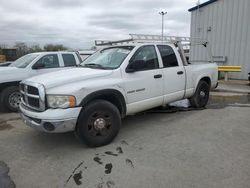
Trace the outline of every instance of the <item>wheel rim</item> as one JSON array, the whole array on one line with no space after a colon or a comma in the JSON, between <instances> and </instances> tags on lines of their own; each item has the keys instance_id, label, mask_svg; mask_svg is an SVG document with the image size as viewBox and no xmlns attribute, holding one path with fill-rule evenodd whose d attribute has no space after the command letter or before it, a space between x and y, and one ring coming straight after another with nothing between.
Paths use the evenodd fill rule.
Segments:
<instances>
[{"instance_id":1,"label":"wheel rim","mask_svg":"<svg viewBox=\"0 0 250 188\"><path fill-rule=\"evenodd\" d=\"M106 137L109 135L110 135L112 127L112 114L108 112L100 111L92 113L88 120L87 129L88 133L93 137Z\"/></svg>"},{"instance_id":2,"label":"wheel rim","mask_svg":"<svg viewBox=\"0 0 250 188\"><path fill-rule=\"evenodd\" d=\"M11 107L17 109L18 108L20 103L21 103L21 93L17 92L14 92L10 94L9 97L9 103Z\"/></svg>"},{"instance_id":3,"label":"wheel rim","mask_svg":"<svg viewBox=\"0 0 250 188\"><path fill-rule=\"evenodd\" d=\"M205 105L207 103L209 96L209 91L207 87L203 86L202 86L199 93L199 100L200 104Z\"/></svg>"}]
</instances>

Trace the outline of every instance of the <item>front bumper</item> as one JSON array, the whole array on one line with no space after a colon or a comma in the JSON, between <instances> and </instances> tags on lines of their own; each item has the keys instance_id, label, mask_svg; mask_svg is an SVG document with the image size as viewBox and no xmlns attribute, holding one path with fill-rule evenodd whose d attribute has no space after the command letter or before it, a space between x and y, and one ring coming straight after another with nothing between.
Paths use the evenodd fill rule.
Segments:
<instances>
[{"instance_id":1,"label":"front bumper","mask_svg":"<svg viewBox=\"0 0 250 188\"><path fill-rule=\"evenodd\" d=\"M20 106L21 116L25 124L33 128L43 132L56 133L60 133L72 131L74 130L77 122L77 119L80 113L81 109L81 107L72 108L64 109L49 109L43 112L38 112L32 111L26 107L22 104Z\"/></svg>"}]
</instances>

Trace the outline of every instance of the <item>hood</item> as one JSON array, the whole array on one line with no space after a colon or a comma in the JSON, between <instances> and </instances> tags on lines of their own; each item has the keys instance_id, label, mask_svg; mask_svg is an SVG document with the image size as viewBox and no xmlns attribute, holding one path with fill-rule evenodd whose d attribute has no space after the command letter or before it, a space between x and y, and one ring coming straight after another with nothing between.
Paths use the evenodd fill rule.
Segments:
<instances>
[{"instance_id":1,"label":"hood","mask_svg":"<svg viewBox=\"0 0 250 188\"><path fill-rule=\"evenodd\" d=\"M46 89L51 88L62 85L71 83L85 80L109 75L114 71L110 70L95 69L87 68L69 68L71 69L67 69L55 72L48 73L37 76L27 79L27 81L39 83L44 85Z\"/></svg>"},{"instance_id":2,"label":"hood","mask_svg":"<svg viewBox=\"0 0 250 188\"><path fill-rule=\"evenodd\" d=\"M19 68L7 66L1 66L0 69L0 75L12 73L14 71L20 70L19 69Z\"/></svg>"},{"instance_id":3,"label":"hood","mask_svg":"<svg viewBox=\"0 0 250 188\"><path fill-rule=\"evenodd\" d=\"M27 77L26 70L25 68L21 68L11 67L7 66L7 67L2 66L4 67L0 67L0 83L11 81L20 81L26 78Z\"/></svg>"}]
</instances>

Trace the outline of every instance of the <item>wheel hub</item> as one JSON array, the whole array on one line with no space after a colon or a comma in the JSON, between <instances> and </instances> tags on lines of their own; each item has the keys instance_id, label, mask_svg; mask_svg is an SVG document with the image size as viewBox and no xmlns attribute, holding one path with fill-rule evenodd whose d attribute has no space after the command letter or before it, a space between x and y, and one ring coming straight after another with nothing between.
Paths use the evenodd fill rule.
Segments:
<instances>
[{"instance_id":1,"label":"wheel hub","mask_svg":"<svg viewBox=\"0 0 250 188\"><path fill-rule=\"evenodd\" d=\"M206 95L207 94L203 91L200 91L200 95L203 99Z\"/></svg>"},{"instance_id":2,"label":"wheel hub","mask_svg":"<svg viewBox=\"0 0 250 188\"><path fill-rule=\"evenodd\" d=\"M21 103L21 94L19 92L16 92L12 93L9 97L9 104L14 108L18 108L20 103Z\"/></svg>"},{"instance_id":3,"label":"wheel hub","mask_svg":"<svg viewBox=\"0 0 250 188\"><path fill-rule=\"evenodd\" d=\"M106 122L103 118L99 118L95 120L94 123L94 128L97 130L101 130L105 128L106 126Z\"/></svg>"}]
</instances>

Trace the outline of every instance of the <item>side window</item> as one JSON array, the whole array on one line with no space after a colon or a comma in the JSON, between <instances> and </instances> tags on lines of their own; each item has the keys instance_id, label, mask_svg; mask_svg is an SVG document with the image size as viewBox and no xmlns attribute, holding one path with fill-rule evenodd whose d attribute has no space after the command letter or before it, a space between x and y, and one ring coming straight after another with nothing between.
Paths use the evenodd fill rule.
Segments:
<instances>
[{"instance_id":1,"label":"side window","mask_svg":"<svg viewBox=\"0 0 250 188\"><path fill-rule=\"evenodd\" d=\"M178 66L178 62L175 54L173 50L170 46L164 45L157 45L158 48L160 52L162 59L164 67L164 68L167 67L174 67Z\"/></svg>"},{"instance_id":2,"label":"side window","mask_svg":"<svg viewBox=\"0 0 250 188\"><path fill-rule=\"evenodd\" d=\"M73 54L62 54L62 57L64 62L64 66L67 67L72 66L76 66L76 62L75 58Z\"/></svg>"},{"instance_id":3,"label":"side window","mask_svg":"<svg viewBox=\"0 0 250 188\"><path fill-rule=\"evenodd\" d=\"M134 56L132 58L132 62L137 61L144 61L146 65L140 70L137 71L148 70L150 70L159 68L159 65L157 55L155 49L156 48L152 45L147 45L149 46L144 46L138 49Z\"/></svg>"},{"instance_id":4,"label":"side window","mask_svg":"<svg viewBox=\"0 0 250 188\"><path fill-rule=\"evenodd\" d=\"M38 64L38 63L44 66L41 67L44 68L54 68L59 67L59 63L58 56L55 54L49 54L51 55L46 55L42 57L42 58L38 60L36 64Z\"/></svg>"}]
</instances>

